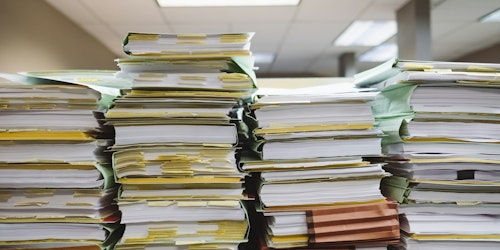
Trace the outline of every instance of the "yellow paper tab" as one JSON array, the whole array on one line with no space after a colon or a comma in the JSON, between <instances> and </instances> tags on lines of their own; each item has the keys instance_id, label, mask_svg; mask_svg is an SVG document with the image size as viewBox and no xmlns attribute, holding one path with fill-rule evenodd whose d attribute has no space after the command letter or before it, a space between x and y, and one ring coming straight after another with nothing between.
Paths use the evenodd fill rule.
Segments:
<instances>
[{"instance_id":1,"label":"yellow paper tab","mask_svg":"<svg viewBox=\"0 0 500 250\"><path fill-rule=\"evenodd\" d=\"M36 201L32 202L23 202L15 203L14 206L17 207L33 206L38 207L42 207L44 205L48 204L48 202Z\"/></svg>"},{"instance_id":2,"label":"yellow paper tab","mask_svg":"<svg viewBox=\"0 0 500 250\"><path fill-rule=\"evenodd\" d=\"M27 189L29 190L25 190L24 193L25 197L30 198L47 197L51 197L54 195L55 191L56 190L50 189Z\"/></svg>"},{"instance_id":3,"label":"yellow paper tab","mask_svg":"<svg viewBox=\"0 0 500 250\"><path fill-rule=\"evenodd\" d=\"M474 66L470 66L465 70L469 71L480 72L495 72L497 71L493 68L484 67Z\"/></svg>"},{"instance_id":4,"label":"yellow paper tab","mask_svg":"<svg viewBox=\"0 0 500 250\"><path fill-rule=\"evenodd\" d=\"M422 159L410 159L409 162L412 163L438 163L459 162L466 162L483 163L500 164L500 161L496 160L483 159L471 158L424 158Z\"/></svg>"},{"instance_id":5,"label":"yellow paper tab","mask_svg":"<svg viewBox=\"0 0 500 250\"><path fill-rule=\"evenodd\" d=\"M434 66L430 65L415 63L404 63L402 67L409 70L424 70L433 69L433 67Z\"/></svg>"},{"instance_id":6,"label":"yellow paper tab","mask_svg":"<svg viewBox=\"0 0 500 250\"><path fill-rule=\"evenodd\" d=\"M175 241L175 245L186 245L203 244L207 242L204 240L184 240L180 241Z\"/></svg>"},{"instance_id":7,"label":"yellow paper tab","mask_svg":"<svg viewBox=\"0 0 500 250\"><path fill-rule=\"evenodd\" d=\"M12 196L10 192L8 192L0 191L0 202L7 202Z\"/></svg>"},{"instance_id":8,"label":"yellow paper tab","mask_svg":"<svg viewBox=\"0 0 500 250\"><path fill-rule=\"evenodd\" d=\"M97 168L93 165L87 165L60 163L59 164L55 163L48 163L46 164L0 164L0 169L13 169L34 170L66 170L70 169L85 170L92 170Z\"/></svg>"},{"instance_id":9,"label":"yellow paper tab","mask_svg":"<svg viewBox=\"0 0 500 250\"><path fill-rule=\"evenodd\" d=\"M257 134L272 134L270 133L280 134L294 132L307 132L320 131L341 130L359 130L372 129L374 124L362 124L340 125L324 125L302 126L291 126L287 124L270 124L270 128L266 128L256 129L255 132Z\"/></svg>"},{"instance_id":10,"label":"yellow paper tab","mask_svg":"<svg viewBox=\"0 0 500 250\"><path fill-rule=\"evenodd\" d=\"M459 206L473 206L481 204L481 202L457 202L455 203Z\"/></svg>"},{"instance_id":11,"label":"yellow paper tab","mask_svg":"<svg viewBox=\"0 0 500 250\"><path fill-rule=\"evenodd\" d=\"M0 140L16 141L37 140L47 140L52 141L69 140L73 141L84 140L88 141L89 140L93 140L93 138L84 132L78 131L0 131Z\"/></svg>"},{"instance_id":12,"label":"yellow paper tab","mask_svg":"<svg viewBox=\"0 0 500 250\"><path fill-rule=\"evenodd\" d=\"M66 206L88 206L92 207L95 206L91 203L81 202L68 202L67 201Z\"/></svg>"},{"instance_id":13,"label":"yellow paper tab","mask_svg":"<svg viewBox=\"0 0 500 250\"><path fill-rule=\"evenodd\" d=\"M159 40L157 39L161 36L158 34L138 34L132 33L128 35L128 39L129 41L132 40Z\"/></svg>"},{"instance_id":14,"label":"yellow paper tab","mask_svg":"<svg viewBox=\"0 0 500 250\"><path fill-rule=\"evenodd\" d=\"M241 183L242 181L240 177L195 177L193 178L119 178L117 183L128 184L165 184L182 183L186 184L191 183Z\"/></svg>"}]
</instances>

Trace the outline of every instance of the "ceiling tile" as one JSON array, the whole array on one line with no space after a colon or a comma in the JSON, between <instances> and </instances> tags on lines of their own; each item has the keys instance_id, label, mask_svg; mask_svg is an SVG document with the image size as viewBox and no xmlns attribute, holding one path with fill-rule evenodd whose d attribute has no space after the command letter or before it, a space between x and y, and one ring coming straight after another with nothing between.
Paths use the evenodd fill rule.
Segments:
<instances>
[{"instance_id":1,"label":"ceiling tile","mask_svg":"<svg viewBox=\"0 0 500 250\"><path fill-rule=\"evenodd\" d=\"M280 47L278 53L283 54L297 55L310 56L318 56L325 51L326 47L316 46L304 46L303 44L299 44L287 41L285 41Z\"/></svg>"},{"instance_id":2,"label":"ceiling tile","mask_svg":"<svg viewBox=\"0 0 500 250\"><path fill-rule=\"evenodd\" d=\"M450 52L448 53L447 60L460 57L461 56L491 45L500 42L500 25L493 23L473 23L451 33L437 40L433 41L433 54L439 55L440 54L439 50L448 50L448 46L452 48L456 47L460 47L460 51Z\"/></svg>"},{"instance_id":3,"label":"ceiling tile","mask_svg":"<svg viewBox=\"0 0 500 250\"><path fill-rule=\"evenodd\" d=\"M394 4L378 3L374 3L368 8L363 11L357 18L357 19L364 20L395 20L396 18L396 12L401 6L401 4Z\"/></svg>"},{"instance_id":4,"label":"ceiling tile","mask_svg":"<svg viewBox=\"0 0 500 250\"><path fill-rule=\"evenodd\" d=\"M283 39L286 31L289 25L288 23L269 23L265 25L260 24L256 23L231 23L231 32L255 32L255 34L251 41L252 47L257 46L271 47L275 50L278 49L278 46Z\"/></svg>"},{"instance_id":5,"label":"ceiling tile","mask_svg":"<svg viewBox=\"0 0 500 250\"><path fill-rule=\"evenodd\" d=\"M110 27L115 33L124 38L129 32L146 33L172 33L172 30L166 25L157 25L133 24L130 24L126 25L114 25Z\"/></svg>"},{"instance_id":6,"label":"ceiling tile","mask_svg":"<svg viewBox=\"0 0 500 250\"><path fill-rule=\"evenodd\" d=\"M440 22L432 22L431 25L431 35L433 40L439 39L444 36L445 36L450 33L452 33L464 26L466 25L466 23L457 21L444 21Z\"/></svg>"},{"instance_id":7,"label":"ceiling tile","mask_svg":"<svg viewBox=\"0 0 500 250\"><path fill-rule=\"evenodd\" d=\"M112 31L105 25L83 25L82 28L92 35L97 39L109 49L118 56L125 56L125 55L122 51L122 45L123 37L120 37Z\"/></svg>"},{"instance_id":8,"label":"ceiling tile","mask_svg":"<svg viewBox=\"0 0 500 250\"><path fill-rule=\"evenodd\" d=\"M295 23L291 25L285 38L284 42L291 44L316 45L325 47L330 45L334 40L350 23L345 21L340 21L333 23L318 22L304 23Z\"/></svg>"},{"instance_id":9,"label":"ceiling tile","mask_svg":"<svg viewBox=\"0 0 500 250\"><path fill-rule=\"evenodd\" d=\"M80 0L84 5L94 13L102 21L107 24L163 24L164 22L159 9L155 1L151 0L150 1L138 0L108 0L104 1L100 0Z\"/></svg>"},{"instance_id":10,"label":"ceiling tile","mask_svg":"<svg viewBox=\"0 0 500 250\"><path fill-rule=\"evenodd\" d=\"M317 56L321 54L321 50L316 47L292 46L287 45L281 48L279 52L276 56L275 60L272 66L272 71L281 73L285 72L292 73L304 73L305 71Z\"/></svg>"},{"instance_id":11,"label":"ceiling tile","mask_svg":"<svg viewBox=\"0 0 500 250\"><path fill-rule=\"evenodd\" d=\"M64 15L73 21L78 24L100 24L101 20L92 12L84 5L80 1L54 0L47 0L45 1L55 8Z\"/></svg>"},{"instance_id":12,"label":"ceiling tile","mask_svg":"<svg viewBox=\"0 0 500 250\"><path fill-rule=\"evenodd\" d=\"M139 32L164 33L184 32L191 33L246 32L256 32L251 48L253 53L274 53L277 57L272 65L261 65L260 75L277 75L277 70L282 75L313 74L325 76L336 73L337 58L341 53L350 52L360 55L371 47L334 47L331 43L354 19L393 19L395 11L409 1L407 0L302 0L298 7L229 7L197 8L159 8L153 0L72 0L45 0L51 5L89 32L116 54L122 56L121 43L126 33L130 31ZM432 8L431 16L434 60L450 60L500 41L499 23L481 24L477 22L480 17L500 7L500 0L431 0ZM359 62L357 66L361 71L365 67L373 67L373 64Z\"/></svg>"},{"instance_id":13,"label":"ceiling tile","mask_svg":"<svg viewBox=\"0 0 500 250\"><path fill-rule=\"evenodd\" d=\"M465 21L476 22L479 18L500 7L500 1L496 0L452 0L448 0L443 2L434 8L431 13L431 20L440 22L443 21L460 20Z\"/></svg>"},{"instance_id":14,"label":"ceiling tile","mask_svg":"<svg viewBox=\"0 0 500 250\"><path fill-rule=\"evenodd\" d=\"M275 53L279 50L279 46L276 44L254 44L252 41L250 50L255 53Z\"/></svg>"},{"instance_id":15,"label":"ceiling tile","mask_svg":"<svg viewBox=\"0 0 500 250\"><path fill-rule=\"evenodd\" d=\"M171 25L171 28L173 32L178 33L226 33L230 32L230 28L229 23L226 23L222 24L175 24Z\"/></svg>"},{"instance_id":16,"label":"ceiling tile","mask_svg":"<svg viewBox=\"0 0 500 250\"><path fill-rule=\"evenodd\" d=\"M300 2L300 7L296 15L295 20L300 21L324 21L322 22L338 20L352 21L366 9L370 4L373 0L358 0L354 1L350 0L304 0Z\"/></svg>"},{"instance_id":17,"label":"ceiling tile","mask_svg":"<svg viewBox=\"0 0 500 250\"><path fill-rule=\"evenodd\" d=\"M361 55L359 54L363 53L371 48L373 48L369 46L329 46L325 51L325 53L332 54L340 55L344 53L348 53L352 52L356 54L357 55Z\"/></svg>"},{"instance_id":18,"label":"ceiling tile","mask_svg":"<svg viewBox=\"0 0 500 250\"><path fill-rule=\"evenodd\" d=\"M270 22L287 23L291 21L295 12L297 7L218 7L196 8L193 7L189 8L161 8L164 17L169 23L176 24L188 24L221 23L227 23L231 22L236 23L243 23L247 22L264 24Z\"/></svg>"}]
</instances>

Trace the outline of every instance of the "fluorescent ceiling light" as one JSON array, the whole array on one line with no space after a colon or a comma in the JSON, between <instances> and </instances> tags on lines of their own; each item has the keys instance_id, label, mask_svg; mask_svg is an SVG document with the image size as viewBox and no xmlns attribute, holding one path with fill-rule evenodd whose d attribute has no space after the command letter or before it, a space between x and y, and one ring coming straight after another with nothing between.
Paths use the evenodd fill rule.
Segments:
<instances>
[{"instance_id":1,"label":"fluorescent ceiling light","mask_svg":"<svg viewBox=\"0 0 500 250\"><path fill-rule=\"evenodd\" d=\"M334 45L339 46L374 46L378 45L382 43L396 34L397 30L397 26L396 21L392 20L386 21L355 21L335 40Z\"/></svg>"},{"instance_id":2,"label":"fluorescent ceiling light","mask_svg":"<svg viewBox=\"0 0 500 250\"><path fill-rule=\"evenodd\" d=\"M392 58L396 58L397 56L398 51L398 47L396 43L384 43L371 49L359 56L359 61L366 62L382 62L390 60Z\"/></svg>"},{"instance_id":3,"label":"fluorescent ceiling light","mask_svg":"<svg viewBox=\"0 0 500 250\"><path fill-rule=\"evenodd\" d=\"M301 0L157 0L160 7L218 7L241 6L297 6Z\"/></svg>"},{"instance_id":4,"label":"fluorescent ceiling light","mask_svg":"<svg viewBox=\"0 0 500 250\"><path fill-rule=\"evenodd\" d=\"M275 57L276 56L272 53L254 53L251 55L253 55L255 60L255 64L269 64L273 62Z\"/></svg>"},{"instance_id":5,"label":"fluorescent ceiling light","mask_svg":"<svg viewBox=\"0 0 500 250\"><path fill-rule=\"evenodd\" d=\"M500 8L496 10L482 17L481 17L479 21L484 23L485 22L500 22Z\"/></svg>"}]
</instances>

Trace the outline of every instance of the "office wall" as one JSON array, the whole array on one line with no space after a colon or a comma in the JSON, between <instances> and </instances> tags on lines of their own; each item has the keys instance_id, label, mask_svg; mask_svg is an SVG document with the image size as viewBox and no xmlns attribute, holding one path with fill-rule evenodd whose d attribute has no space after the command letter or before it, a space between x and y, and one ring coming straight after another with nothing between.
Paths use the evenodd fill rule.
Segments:
<instances>
[{"instance_id":1,"label":"office wall","mask_svg":"<svg viewBox=\"0 0 500 250\"><path fill-rule=\"evenodd\" d=\"M118 57L86 32L50 6L45 1L37 0L0 0L0 72L12 73L22 71L65 69L106 69L117 70L114 59Z\"/></svg>"}]
</instances>

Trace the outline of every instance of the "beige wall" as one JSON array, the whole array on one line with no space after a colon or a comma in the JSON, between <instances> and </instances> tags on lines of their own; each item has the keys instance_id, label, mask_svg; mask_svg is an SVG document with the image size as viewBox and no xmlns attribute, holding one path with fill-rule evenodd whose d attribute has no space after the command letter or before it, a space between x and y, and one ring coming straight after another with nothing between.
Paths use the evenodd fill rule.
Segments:
<instances>
[{"instance_id":1,"label":"beige wall","mask_svg":"<svg viewBox=\"0 0 500 250\"><path fill-rule=\"evenodd\" d=\"M0 72L11 73L23 71L69 69L105 69L118 70L114 61L117 56L82 29L68 19L42 0L0 0Z\"/></svg>"}]
</instances>

